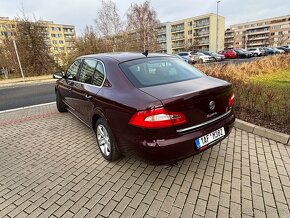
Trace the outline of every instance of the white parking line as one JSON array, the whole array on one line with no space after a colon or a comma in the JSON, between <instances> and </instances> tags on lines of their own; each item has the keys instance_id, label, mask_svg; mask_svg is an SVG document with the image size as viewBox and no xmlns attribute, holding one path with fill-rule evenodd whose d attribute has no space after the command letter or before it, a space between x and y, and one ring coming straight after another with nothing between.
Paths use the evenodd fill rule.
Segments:
<instances>
[{"instance_id":1,"label":"white parking line","mask_svg":"<svg viewBox=\"0 0 290 218\"><path fill-rule=\"evenodd\" d=\"M39 104L30 106L23 107L12 109L1 111L0 110L0 114L10 112L12 112L25 109L37 107L49 105L57 103L55 102L50 102L48 103Z\"/></svg>"}]
</instances>

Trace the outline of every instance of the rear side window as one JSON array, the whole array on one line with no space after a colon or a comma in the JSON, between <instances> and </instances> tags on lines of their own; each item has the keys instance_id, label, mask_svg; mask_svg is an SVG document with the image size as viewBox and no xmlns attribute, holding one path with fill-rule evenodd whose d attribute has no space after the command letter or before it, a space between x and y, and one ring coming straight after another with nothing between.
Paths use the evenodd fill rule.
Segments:
<instances>
[{"instance_id":1,"label":"rear side window","mask_svg":"<svg viewBox=\"0 0 290 218\"><path fill-rule=\"evenodd\" d=\"M180 53L177 55L182 56L187 56L189 54L185 53Z\"/></svg>"},{"instance_id":2,"label":"rear side window","mask_svg":"<svg viewBox=\"0 0 290 218\"><path fill-rule=\"evenodd\" d=\"M199 71L195 68L183 61L177 58L165 57L159 57L157 58L146 58L125 62L120 64L120 67L127 77L133 84L135 87L140 88L146 87L166 84L178 82L188 80L190 80L204 76L204 74Z\"/></svg>"},{"instance_id":3,"label":"rear side window","mask_svg":"<svg viewBox=\"0 0 290 218\"><path fill-rule=\"evenodd\" d=\"M95 72L93 76L92 84L97 86L101 86L104 80L105 74L105 72L103 64L100 62L98 62Z\"/></svg>"},{"instance_id":4,"label":"rear side window","mask_svg":"<svg viewBox=\"0 0 290 218\"><path fill-rule=\"evenodd\" d=\"M85 59L82 65L78 81L84 83L91 84L93 75L94 75L95 69L97 64L97 60L89 59Z\"/></svg>"},{"instance_id":5,"label":"rear side window","mask_svg":"<svg viewBox=\"0 0 290 218\"><path fill-rule=\"evenodd\" d=\"M76 76L80 65L81 63L81 59L77 59L79 60L74 61L72 65L71 64L66 73L66 74L68 78L69 79L76 80Z\"/></svg>"}]
</instances>

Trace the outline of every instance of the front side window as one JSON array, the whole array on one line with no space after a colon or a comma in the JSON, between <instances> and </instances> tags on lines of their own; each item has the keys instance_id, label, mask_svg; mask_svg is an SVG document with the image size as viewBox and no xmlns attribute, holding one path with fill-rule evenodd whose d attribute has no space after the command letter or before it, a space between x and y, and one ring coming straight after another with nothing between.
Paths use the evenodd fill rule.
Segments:
<instances>
[{"instance_id":1,"label":"front side window","mask_svg":"<svg viewBox=\"0 0 290 218\"><path fill-rule=\"evenodd\" d=\"M195 68L183 61L178 58L168 57L159 57L157 58L146 58L135 60L125 62L120 64L120 67L126 76L132 83L136 88L141 88L160 85L179 82L187 80L190 80L204 76L204 74L199 71Z\"/></svg>"},{"instance_id":2,"label":"front side window","mask_svg":"<svg viewBox=\"0 0 290 218\"><path fill-rule=\"evenodd\" d=\"M92 84L97 86L101 86L104 80L105 74L105 72L103 64L100 62L98 62L96 69L93 76Z\"/></svg>"},{"instance_id":3,"label":"front side window","mask_svg":"<svg viewBox=\"0 0 290 218\"><path fill-rule=\"evenodd\" d=\"M67 78L69 79L76 80L76 76L80 65L81 64L81 60L80 59L76 60L72 65L71 64L67 71L66 74Z\"/></svg>"},{"instance_id":4,"label":"front side window","mask_svg":"<svg viewBox=\"0 0 290 218\"><path fill-rule=\"evenodd\" d=\"M93 75L94 74L97 63L97 61L92 59L85 59L82 66L79 77L78 81L84 83L91 84Z\"/></svg>"}]
</instances>

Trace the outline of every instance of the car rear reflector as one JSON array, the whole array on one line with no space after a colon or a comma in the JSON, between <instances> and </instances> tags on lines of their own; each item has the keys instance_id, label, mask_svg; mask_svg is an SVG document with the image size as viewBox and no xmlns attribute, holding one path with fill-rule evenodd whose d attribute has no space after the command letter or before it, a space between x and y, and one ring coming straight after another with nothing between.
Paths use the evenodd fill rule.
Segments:
<instances>
[{"instance_id":1,"label":"car rear reflector","mask_svg":"<svg viewBox=\"0 0 290 218\"><path fill-rule=\"evenodd\" d=\"M234 102L235 95L233 94L232 94L229 99L228 104L228 106L229 108L233 106Z\"/></svg>"},{"instance_id":2,"label":"car rear reflector","mask_svg":"<svg viewBox=\"0 0 290 218\"><path fill-rule=\"evenodd\" d=\"M143 111L140 111L134 114L131 118L129 122L130 125L132 125L145 128L161 128L170 127L181 124L186 123L186 120L185 115L179 112L171 112L167 111L162 107L163 108L151 109Z\"/></svg>"}]
</instances>

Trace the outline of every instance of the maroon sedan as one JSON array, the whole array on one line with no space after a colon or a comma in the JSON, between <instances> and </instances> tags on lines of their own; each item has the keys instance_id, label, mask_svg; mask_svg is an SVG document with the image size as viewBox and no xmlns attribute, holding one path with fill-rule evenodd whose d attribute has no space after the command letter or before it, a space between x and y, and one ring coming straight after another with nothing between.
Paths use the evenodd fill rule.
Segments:
<instances>
[{"instance_id":1,"label":"maroon sedan","mask_svg":"<svg viewBox=\"0 0 290 218\"><path fill-rule=\"evenodd\" d=\"M198 153L216 144L226 137L230 132L235 119L233 112L234 97L232 85L225 81L208 76L178 58L169 55L157 54L144 55L137 53L114 53L83 56L76 59L65 73L55 73L53 78L58 78L55 88L57 107L60 112L69 111L85 124L95 131L97 144L104 158L110 161L118 159L122 155L136 154L148 160L159 163L168 163L183 159Z\"/></svg>"}]
</instances>

